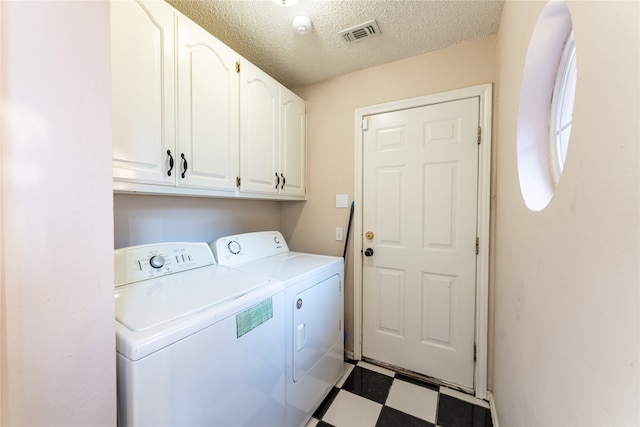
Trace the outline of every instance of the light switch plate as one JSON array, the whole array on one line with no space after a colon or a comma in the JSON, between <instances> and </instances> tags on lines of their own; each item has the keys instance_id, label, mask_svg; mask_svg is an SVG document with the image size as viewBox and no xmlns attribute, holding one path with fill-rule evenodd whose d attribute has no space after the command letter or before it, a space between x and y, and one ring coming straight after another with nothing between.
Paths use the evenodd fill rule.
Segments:
<instances>
[{"instance_id":1,"label":"light switch plate","mask_svg":"<svg viewBox=\"0 0 640 427\"><path fill-rule=\"evenodd\" d=\"M340 195L336 195L336 208L347 208L349 204L348 201L348 195L346 194L342 194Z\"/></svg>"}]
</instances>

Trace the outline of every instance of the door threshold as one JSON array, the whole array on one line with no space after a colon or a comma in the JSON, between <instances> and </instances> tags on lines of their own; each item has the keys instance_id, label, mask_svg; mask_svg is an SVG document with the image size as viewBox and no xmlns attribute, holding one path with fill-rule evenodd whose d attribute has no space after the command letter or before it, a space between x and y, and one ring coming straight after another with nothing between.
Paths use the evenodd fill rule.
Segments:
<instances>
[{"instance_id":1,"label":"door threshold","mask_svg":"<svg viewBox=\"0 0 640 427\"><path fill-rule=\"evenodd\" d=\"M467 389L455 384L450 383L439 379L422 374L397 366L366 357L362 356L362 361L387 369L419 381L437 386L443 386L469 395L475 398L473 390Z\"/></svg>"}]
</instances>

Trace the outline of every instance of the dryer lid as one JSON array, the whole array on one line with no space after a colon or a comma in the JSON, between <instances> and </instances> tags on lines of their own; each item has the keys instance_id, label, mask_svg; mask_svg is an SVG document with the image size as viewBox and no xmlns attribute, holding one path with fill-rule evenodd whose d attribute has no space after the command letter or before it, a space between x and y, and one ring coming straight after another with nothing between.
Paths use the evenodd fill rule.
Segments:
<instances>
[{"instance_id":1,"label":"dryer lid","mask_svg":"<svg viewBox=\"0 0 640 427\"><path fill-rule=\"evenodd\" d=\"M203 311L239 297L253 290L269 283L268 279L220 266L214 265L132 284L117 288L115 292L115 310L116 320L130 330L136 332L145 331Z\"/></svg>"},{"instance_id":2,"label":"dryer lid","mask_svg":"<svg viewBox=\"0 0 640 427\"><path fill-rule=\"evenodd\" d=\"M311 275L316 275L325 270L338 266L342 267L344 262L343 258L330 256L293 252L273 256L244 263L238 265L235 267L249 273L261 275L284 282L297 282Z\"/></svg>"}]
</instances>

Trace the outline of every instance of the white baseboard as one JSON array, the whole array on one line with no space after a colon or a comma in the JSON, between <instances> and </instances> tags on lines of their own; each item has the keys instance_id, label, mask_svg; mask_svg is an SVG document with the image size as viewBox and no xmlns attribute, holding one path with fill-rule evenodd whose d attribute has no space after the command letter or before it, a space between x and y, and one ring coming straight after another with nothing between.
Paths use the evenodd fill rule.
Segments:
<instances>
[{"instance_id":1,"label":"white baseboard","mask_svg":"<svg viewBox=\"0 0 640 427\"><path fill-rule=\"evenodd\" d=\"M347 359L351 360L355 360L354 357L354 352L352 351L345 351L345 355Z\"/></svg>"},{"instance_id":2,"label":"white baseboard","mask_svg":"<svg viewBox=\"0 0 640 427\"><path fill-rule=\"evenodd\" d=\"M499 427L498 421L497 410L495 405L495 401L492 392L488 391L487 390L487 394L489 402L490 408L493 427Z\"/></svg>"}]
</instances>

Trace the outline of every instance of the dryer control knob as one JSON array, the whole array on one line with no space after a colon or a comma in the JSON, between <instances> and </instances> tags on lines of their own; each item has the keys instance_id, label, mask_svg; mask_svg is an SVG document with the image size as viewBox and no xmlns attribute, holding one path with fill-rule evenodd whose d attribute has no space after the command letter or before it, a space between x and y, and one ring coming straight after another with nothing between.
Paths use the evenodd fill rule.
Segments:
<instances>
[{"instance_id":1,"label":"dryer control knob","mask_svg":"<svg viewBox=\"0 0 640 427\"><path fill-rule=\"evenodd\" d=\"M239 242L235 241L230 241L227 246L230 253L236 255L240 253L241 249Z\"/></svg>"},{"instance_id":2,"label":"dryer control knob","mask_svg":"<svg viewBox=\"0 0 640 427\"><path fill-rule=\"evenodd\" d=\"M164 266L165 260L161 255L155 255L150 258L150 265L154 268L159 269Z\"/></svg>"}]
</instances>

